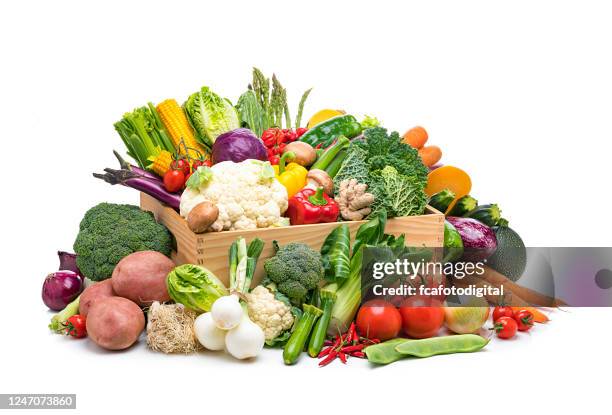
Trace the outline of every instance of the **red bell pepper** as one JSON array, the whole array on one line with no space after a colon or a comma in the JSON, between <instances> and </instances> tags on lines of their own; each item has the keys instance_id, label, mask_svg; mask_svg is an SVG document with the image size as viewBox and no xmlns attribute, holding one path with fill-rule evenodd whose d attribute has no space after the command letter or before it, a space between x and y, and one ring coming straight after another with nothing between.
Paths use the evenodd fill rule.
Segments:
<instances>
[{"instance_id":1,"label":"red bell pepper","mask_svg":"<svg viewBox=\"0 0 612 415\"><path fill-rule=\"evenodd\" d=\"M288 202L288 208L286 213L290 220L291 225L309 224L313 224L325 222L336 222L339 215L339 207L335 200L330 197L323 192L323 188L319 187L316 191L312 189L308 188L303 189L290 198Z\"/></svg>"}]
</instances>

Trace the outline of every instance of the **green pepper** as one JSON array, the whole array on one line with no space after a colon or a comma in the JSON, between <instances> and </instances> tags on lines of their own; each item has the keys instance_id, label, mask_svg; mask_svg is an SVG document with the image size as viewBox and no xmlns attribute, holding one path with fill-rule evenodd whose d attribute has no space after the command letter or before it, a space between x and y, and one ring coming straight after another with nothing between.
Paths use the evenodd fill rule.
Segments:
<instances>
[{"instance_id":1,"label":"green pepper","mask_svg":"<svg viewBox=\"0 0 612 415\"><path fill-rule=\"evenodd\" d=\"M342 115L331 118L316 125L309 130L298 139L315 147L319 146L323 147L327 147L333 143L333 140L340 136L344 136L350 139L359 135L362 130L361 124L351 115Z\"/></svg>"},{"instance_id":2,"label":"green pepper","mask_svg":"<svg viewBox=\"0 0 612 415\"><path fill-rule=\"evenodd\" d=\"M312 305L306 304L303 307L303 314L291 335L283 351L283 359L285 364L290 365L295 363L298 359L303 350L309 335L316 321L324 311Z\"/></svg>"}]
</instances>

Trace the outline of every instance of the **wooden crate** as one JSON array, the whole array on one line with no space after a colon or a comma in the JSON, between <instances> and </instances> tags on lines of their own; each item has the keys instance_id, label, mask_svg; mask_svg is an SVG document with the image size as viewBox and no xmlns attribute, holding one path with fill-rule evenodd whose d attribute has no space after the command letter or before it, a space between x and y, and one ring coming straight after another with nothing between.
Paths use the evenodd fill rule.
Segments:
<instances>
[{"instance_id":1,"label":"wooden crate","mask_svg":"<svg viewBox=\"0 0 612 415\"><path fill-rule=\"evenodd\" d=\"M195 234L188 227L186 222L175 210L164 205L148 195L141 193L140 207L144 210L151 211L159 222L165 225L176 238L177 248L172 257L176 264L192 263L204 266L227 284L229 279L228 268L228 251L230 244L240 236L244 237L248 242L257 236L266 242L254 278L255 282L260 281L263 276L262 260L271 257L274 253L271 241L277 240L281 246L293 241L306 243L314 249L319 250L326 237L340 222L330 223L236 231L229 231ZM444 215L436 210L428 206L424 215L389 219L386 226L386 233L397 235L405 233L407 245L412 246L443 247L444 227ZM364 221L343 222L348 224L353 238L358 228Z\"/></svg>"}]
</instances>

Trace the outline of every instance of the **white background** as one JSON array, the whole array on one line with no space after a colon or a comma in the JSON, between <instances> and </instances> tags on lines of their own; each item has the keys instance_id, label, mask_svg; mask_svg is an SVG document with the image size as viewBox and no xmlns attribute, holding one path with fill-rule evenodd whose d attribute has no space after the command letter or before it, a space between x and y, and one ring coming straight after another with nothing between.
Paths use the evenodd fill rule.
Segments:
<instances>
[{"instance_id":1,"label":"white background","mask_svg":"<svg viewBox=\"0 0 612 415\"><path fill-rule=\"evenodd\" d=\"M83 212L100 201L137 203L137 192L93 180L91 172L115 165L111 150L123 147L112 126L122 113L142 104L173 97L181 101L204 84L234 101L246 87L252 65L279 75L295 107L303 89L315 86L306 108L306 117L321 108L341 108L354 113L377 115L389 128L403 131L419 123L429 129L430 142L444 148L443 162L464 168L473 176L473 193L483 202L498 202L511 223L531 246L605 246L610 244L608 212L610 204L609 143L612 137L611 14L605 1L430 1L417 2L307 1L299 3L286 1L146 2L20 1L0 5L0 104L3 193L2 201L4 274L1 282L3 327L0 345L0 393L77 393L79 413L140 410L144 413L333 413L433 412L604 412L609 388L610 309L557 311L551 323L511 342L493 341L486 352L403 362L375 370L359 360L318 370L314 361L303 359L297 367L283 367L279 352L268 351L253 363L240 363L218 355L168 356L148 352L142 344L124 353L105 353L92 344L49 334L45 327L50 316L39 298L42 278L56 267L56 249L70 250Z\"/></svg>"}]
</instances>

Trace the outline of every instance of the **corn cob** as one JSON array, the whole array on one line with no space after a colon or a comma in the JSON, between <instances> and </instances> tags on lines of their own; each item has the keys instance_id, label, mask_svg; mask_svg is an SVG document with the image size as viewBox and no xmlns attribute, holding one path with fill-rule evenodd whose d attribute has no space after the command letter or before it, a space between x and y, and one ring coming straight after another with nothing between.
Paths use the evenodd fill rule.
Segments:
<instances>
[{"instance_id":1,"label":"corn cob","mask_svg":"<svg viewBox=\"0 0 612 415\"><path fill-rule=\"evenodd\" d=\"M179 155L187 156L187 151L184 146L189 147L188 154L189 158L196 158L203 157L208 158L208 153L204 147L197 142L193 131L182 108L178 104L176 100L172 99L167 99L157 105L156 109L163 123L166 128L175 147L178 151ZM180 144L182 140L185 144Z\"/></svg>"},{"instance_id":2,"label":"corn cob","mask_svg":"<svg viewBox=\"0 0 612 415\"><path fill-rule=\"evenodd\" d=\"M149 157L148 159L151 163L147 167L147 169L152 171L158 175L158 176L163 177L165 173L169 170L173 161L173 157L170 152L165 150L161 150L156 156Z\"/></svg>"}]
</instances>

